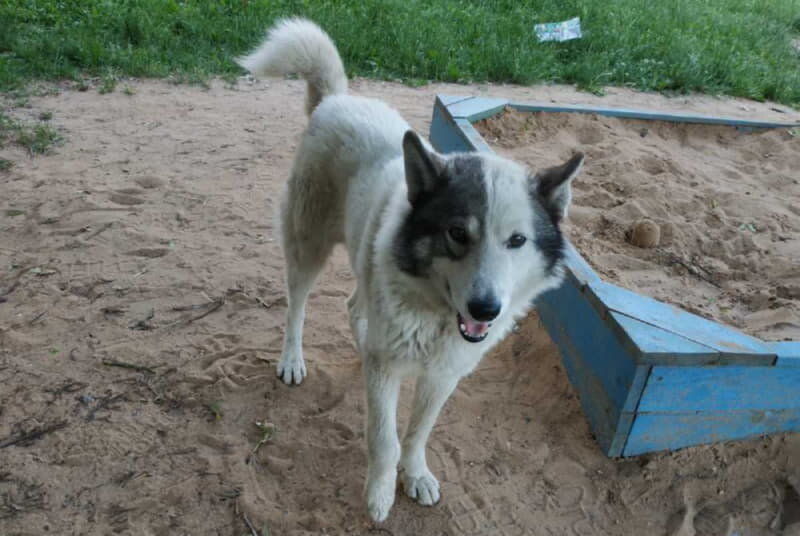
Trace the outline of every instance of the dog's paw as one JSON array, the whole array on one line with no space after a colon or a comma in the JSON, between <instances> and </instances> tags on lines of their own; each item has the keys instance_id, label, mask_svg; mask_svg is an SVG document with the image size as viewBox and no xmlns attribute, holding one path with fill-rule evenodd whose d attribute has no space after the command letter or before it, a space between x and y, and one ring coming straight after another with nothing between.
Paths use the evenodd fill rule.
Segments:
<instances>
[{"instance_id":1,"label":"dog's paw","mask_svg":"<svg viewBox=\"0 0 800 536\"><path fill-rule=\"evenodd\" d=\"M386 479L376 483L372 483L368 485L367 494L367 502L368 512L371 519L376 522L382 522L387 518L395 499L395 483L393 479Z\"/></svg>"},{"instance_id":2,"label":"dog's paw","mask_svg":"<svg viewBox=\"0 0 800 536\"><path fill-rule=\"evenodd\" d=\"M286 385L299 385L307 375L307 370L302 356L294 356L287 354L283 354L277 366L277 375Z\"/></svg>"},{"instance_id":3,"label":"dog's paw","mask_svg":"<svg viewBox=\"0 0 800 536\"><path fill-rule=\"evenodd\" d=\"M407 495L418 502L419 504L428 506L436 504L440 499L439 482L433 474L425 468L425 472L421 475L413 476L405 472L402 475L403 486Z\"/></svg>"}]
</instances>

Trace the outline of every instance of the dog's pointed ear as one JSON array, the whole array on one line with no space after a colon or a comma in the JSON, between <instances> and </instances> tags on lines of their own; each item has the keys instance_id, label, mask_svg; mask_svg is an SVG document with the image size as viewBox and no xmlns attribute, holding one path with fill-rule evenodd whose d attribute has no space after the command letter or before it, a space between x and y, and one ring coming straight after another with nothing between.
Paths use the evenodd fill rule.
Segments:
<instances>
[{"instance_id":1,"label":"dog's pointed ear","mask_svg":"<svg viewBox=\"0 0 800 536\"><path fill-rule=\"evenodd\" d=\"M413 130L409 130L404 134L403 143L404 163L408 194L408 199L412 206L419 200L420 196L433 190L440 179L444 164L438 156L427 149L417 134Z\"/></svg>"},{"instance_id":2,"label":"dog's pointed ear","mask_svg":"<svg viewBox=\"0 0 800 536\"><path fill-rule=\"evenodd\" d=\"M571 200L571 183L580 171L584 162L584 153L577 152L564 164L542 170L536 173L531 182L531 187L539 198L553 221L557 223L563 220L567 214L567 210Z\"/></svg>"}]
</instances>

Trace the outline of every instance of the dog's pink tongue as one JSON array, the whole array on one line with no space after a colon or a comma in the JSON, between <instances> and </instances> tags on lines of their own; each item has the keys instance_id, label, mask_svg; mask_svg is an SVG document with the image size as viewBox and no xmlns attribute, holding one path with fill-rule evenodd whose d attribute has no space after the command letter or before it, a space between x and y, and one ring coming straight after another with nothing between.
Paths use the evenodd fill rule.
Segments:
<instances>
[{"instance_id":1,"label":"dog's pink tongue","mask_svg":"<svg viewBox=\"0 0 800 536\"><path fill-rule=\"evenodd\" d=\"M466 329L467 334L473 337L481 337L488 331L489 327L489 323L485 322L481 322L475 321L471 319L463 318L463 323Z\"/></svg>"}]
</instances>

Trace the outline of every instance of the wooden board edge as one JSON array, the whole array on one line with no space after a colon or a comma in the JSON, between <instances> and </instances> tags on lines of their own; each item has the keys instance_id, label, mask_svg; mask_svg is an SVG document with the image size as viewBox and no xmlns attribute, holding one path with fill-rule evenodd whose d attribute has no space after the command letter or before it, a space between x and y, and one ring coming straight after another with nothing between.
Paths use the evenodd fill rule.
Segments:
<instances>
[{"instance_id":1,"label":"wooden board edge","mask_svg":"<svg viewBox=\"0 0 800 536\"><path fill-rule=\"evenodd\" d=\"M748 364L746 359L744 363L737 362L729 355L724 355L715 349L652 325L648 324L628 315L608 308L605 315L611 329L616 333L625 346L635 353L638 364L651 366L656 365L681 366L699 366L729 364ZM679 350L660 352L647 351L639 345L638 340L643 334L633 334L630 329L620 322L623 317L639 325L640 330L650 330L654 335L659 333L682 339L687 342L684 346L695 347L696 351L683 351ZM674 348L679 348L677 343Z\"/></svg>"},{"instance_id":2,"label":"wooden board edge","mask_svg":"<svg viewBox=\"0 0 800 536\"><path fill-rule=\"evenodd\" d=\"M498 114L503 111L508 104L510 100L501 98L473 97L472 98L460 100L447 105L448 111L454 119L465 119L471 122L475 122Z\"/></svg>"},{"instance_id":3,"label":"wooden board edge","mask_svg":"<svg viewBox=\"0 0 800 536\"><path fill-rule=\"evenodd\" d=\"M625 402L620 415L615 433L610 446L605 454L610 457L622 457L635 418L637 409L651 372L652 367L648 365L638 365Z\"/></svg>"},{"instance_id":4,"label":"wooden board edge","mask_svg":"<svg viewBox=\"0 0 800 536\"><path fill-rule=\"evenodd\" d=\"M434 98L443 104L441 105L448 106L454 104L461 101L474 98L474 96L456 95L436 94Z\"/></svg>"},{"instance_id":5,"label":"wooden board edge","mask_svg":"<svg viewBox=\"0 0 800 536\"><path fill-rule=\"evenodd\" d=\"M567 272L567 276L573 279L576 283L582 287L594 281L601 281L600 277L567 238L565 253L565 261Z\"/></svg>"},{"instance_id":6,"label":"wooden board edge","mask_svg":"<svg viewBox=\"0 0 800 536\"><path fill-rule=\"evenodd\" d=\"M623 406L627 403L632 408L639 399L639 390L643 388L643 369L637 370L635 358L608 327L602 316L587 299L580 287L568 279L563 285L539 296L535 303L541 321L553 341L557 345L570 382L578 393L580 404L602 451L610 456L617 456L621 450L625 432L620 433L620 422L624 427L626 420L621 419ZM636 392L630 393L632 387Z\"/></svg>"},{"instance_id":7,"label":"wooden board edge","mask_svg":"<svg viewBox=\"0 0 800 536\"><path fill-rule=\"evenodd\" d=\"M587 285L584 290L589 298L597 307L607 311L613 311L635 319L643 323L684 338L695 343L711 347L720 353L719 358L715 364L723 366L728 365L771 366L775 365L777 357L764 342L745 334L736 331L724 324L705 319L704 322L724 332L732 333L752 343L755 349L730 350L712 342L719 339L719 335L710 331L700 330L700 336L691 336L678 330L665 318L663 322L654 323L648 320L637 302L644 304L653 303L661 307L670 307L683 314L692 315L681 308L673 306L607 282L601 280ZM616 300L624 306L617 305L604 299L602 295L611 292L625 293L624 299ZM647 356L646 362L651 364L675 365L671 361L661 362L662 355L654 354Z\"/></svg>"},{"instance_id":8,"label":"wooden board edge","mask_svg":"<svg viewBox=\"0 0 800 536\"><path fill-rule=\"evenodd\" d=\"M781 341L779 342L775 342L767 343L771 350L775 352L777 357L776 367L786 368L788 367L795 368L800 367L800 341Z\"/></svg>"},{"instance_id":9,"label":"wooden board edge","mask_svg":"<svg viewBox=\"0 0 800 536\"><path fill-rule=\"evenodd\" d=\"M437 98L434 105L429 133L429 137L430 141L436 150L443 153L473 151L475 148L459 126L451 116L446 106Z\"/></svg>"},{"instance_id":10,"label":"wooden board edge","mask_svg":"<svg viewBox=\"0 0 800 536\"><path fill-rule=\"evenodd\" d=\"M725 117L718 117L699 114L692 114L661 112L655 112L644 110L567 105L555 105L540 103L529 103L511 102L507 105L516 110L527 112L550 112L573 113L584 113L631 119L718 125L742 128L763 129L786 128L800 127L800 123L790 123L754 120Z\"/></svg>"},{"instance_id":11,"label":"wooden board edge","mask_svg":"<svg viewBox=\"0 0 800 536\"><path fill-rule=\"evenodd\" d=\"M623 452L623 457L632 457L652 452L673 451L684 448L707 444L754 439L767 435L779 433L788 433L800 431L800 408L788 408L784 410L755 412L751 411L733 412L641 413L636 415L629 439Z\"/></svg>"},{"instance_id":12,"label":"wooden board edge","mask_svg":"<svg viewBox=\"0 0 800 536\"><path fill-rule=\"evenodd\" d=\"M456 125L461 131L475 151L482 152L493 153L491 148L477 130L473 127L471 122L465 118L456 118L454 120Z\"/></svg>"}]
</instances>

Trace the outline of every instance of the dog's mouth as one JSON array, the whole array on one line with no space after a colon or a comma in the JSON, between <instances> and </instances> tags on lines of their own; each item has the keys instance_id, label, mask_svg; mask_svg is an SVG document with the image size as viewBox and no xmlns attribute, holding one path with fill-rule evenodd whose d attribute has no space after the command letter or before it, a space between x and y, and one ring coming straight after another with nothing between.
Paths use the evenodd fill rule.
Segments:
<instances>
[{"instance_id":1,"label":"dog's mouth","mask_svg":"<svg viewBox=\"0 0 800 536\"><path fill-rule=\"evenodd\" d=\"M480 322L462 317L461 313L457 313L457 321L460 333L464 339L472 343L482 342L486 337L491 326L491 323L487 322Z\"/></svg>"}]
</instances>

